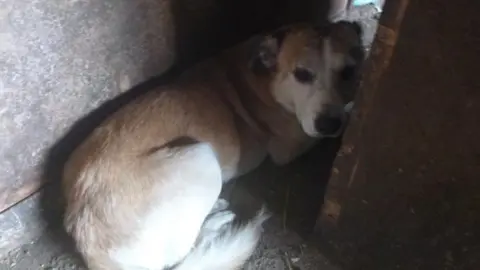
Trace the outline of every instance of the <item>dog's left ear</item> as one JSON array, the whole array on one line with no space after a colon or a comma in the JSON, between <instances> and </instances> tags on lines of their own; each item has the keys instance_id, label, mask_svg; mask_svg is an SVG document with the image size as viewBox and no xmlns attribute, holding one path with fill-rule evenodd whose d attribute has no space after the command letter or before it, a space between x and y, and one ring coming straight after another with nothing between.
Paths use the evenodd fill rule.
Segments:
<instances>
[{"instance_id":1,"label":"dog's left ear","mask_svg":"<svg viewBox=\"0 0 480 270\"><path fill-rule=\"evenodd\" d=\"M265 36L259 40L259 41L256 45L250 60L250 66L253 72L257 75L266 75L270 73L275 71L277 66L277 58L283 41L287 33L287 29L279 29L273 33Z\"/></svg>"},{"instance_id":2,"label":"dog's left ear","mask_svg":"<svg viewBox=\"0 0 480 270\"><path fill-rule=\"evenodd\" d=\"M358 66L363 60L364 55L363 51L362 38L363 31L359 23L356 22L340 21L329 25L328 33L331 43L331 47L334 59L332 63L334 69L339 70L348 67Z\"/></svg>"}]
</instances>

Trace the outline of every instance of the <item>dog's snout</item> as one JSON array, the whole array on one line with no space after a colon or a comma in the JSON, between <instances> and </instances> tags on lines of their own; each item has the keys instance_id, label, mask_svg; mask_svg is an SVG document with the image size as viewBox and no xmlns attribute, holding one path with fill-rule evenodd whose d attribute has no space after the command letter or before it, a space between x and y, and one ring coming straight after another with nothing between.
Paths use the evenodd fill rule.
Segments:
<instances>
[{"instance_id":1,"label":"dog's snout","mask_svg":"<svg viewBox=\"0 0 480 270\"><path fill-rule=\"evenodd\" d=\"M341 130L343 125L343 121L342 117L338 116L334 116L326 114L322 114L318 115L315 121L315 127L318 133L322 134L324 136L334 136L340 133Z\"/></svg>"}]
</instances>

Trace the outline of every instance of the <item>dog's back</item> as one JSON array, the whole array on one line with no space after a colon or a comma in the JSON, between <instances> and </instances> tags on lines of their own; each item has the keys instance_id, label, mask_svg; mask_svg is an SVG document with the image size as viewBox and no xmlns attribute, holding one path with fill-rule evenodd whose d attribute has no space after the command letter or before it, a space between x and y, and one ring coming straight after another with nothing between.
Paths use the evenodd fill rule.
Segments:
<instances>
[{"instance_id":1,"label":"dog's back","mask_svg":"<svg viewBox=\"0 0 480 270\"><path fill-rule=\"evenodd\" d=\"M212 90L212 80L219 84L225 84L222 78L216 77L208 81L208 76L215 76L215 70L202 70L203 77L199 74L189 75L165 89L158 89L141 97L114 114L104 123L72 154L64 169L64 187L67 203L65 227L75 240L90 269L162 269L179 263L189 253L202 229L202 225L217 199L224 179L233 175L240 156L239 141L233 113L217 92ZM254 249L260 235L259 227L266 217L263 213L244 227L232 227L233 214L226 209L220 209L229 218L214 216L209 221L217 229L203 228L209 232L211 241L204 241L175 269L234 269L242 264ZM215 85L220 88L230 87L227 85Z\"/></svg>"}]
</instances>

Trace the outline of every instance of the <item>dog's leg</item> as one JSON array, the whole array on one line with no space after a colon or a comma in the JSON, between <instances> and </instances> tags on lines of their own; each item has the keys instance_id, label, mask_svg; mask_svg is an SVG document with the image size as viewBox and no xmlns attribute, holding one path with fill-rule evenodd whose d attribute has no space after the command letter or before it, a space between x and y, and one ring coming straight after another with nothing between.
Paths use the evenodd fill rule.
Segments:
<instances>
[{"instance_id":1,"label":"dog's leg","mask_svg":"<svg viewBox=\"0 0 480 270\"><path fill-rule=\"evenodd\" d=\"M226 230L228 225L230 225L234 220L236 216L232 211L228 210L229 204L226 200L222 199L218 199L209 215L207 217L202 227L201 232L197 240L197 245L202 245L206 243L214 241L216 237Z\"/></svg>"},{"instance_id":2,"label":"dog's leg","mask_svg":"<svg viewBox=\"0 0 480 270\"><path fill-rule=\"evenodd\" d=\"M215 203L211 211L211 214L213 214L220 211L226 210L229 206L229 202L227 200L220 198L215 202Z\"/></svg>"},{"instance_id":3,"label":"dog's leg","mask_svg":"<svg viewBox=\"0 0 480 270\"><path fill-rule=\"evenodd\" d=\"M138 220L141 230L135 233L135 240L118 249L113 255L116 261L126 269L144 268L149 269L161 269L175 265L187 255L193 247L206 217L208 216L218 198L221 189L222 181L221 170L215 155L210 145L203 143L197 143L192 145L161 149L151 155L145 162L147 169L142 171L142 175L146 175L158 183L154 189L157 199L151 202L151 207L145 218Z\"/></svg>"}]
</instances>

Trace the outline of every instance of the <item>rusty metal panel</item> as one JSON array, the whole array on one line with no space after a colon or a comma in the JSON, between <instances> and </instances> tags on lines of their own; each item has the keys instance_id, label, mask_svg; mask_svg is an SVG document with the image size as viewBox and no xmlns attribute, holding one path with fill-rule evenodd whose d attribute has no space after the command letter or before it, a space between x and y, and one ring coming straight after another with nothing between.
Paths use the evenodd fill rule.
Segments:
<instances>
[{"instance_id":1,"label":"rusty metal panel","mask_svg":"<svg viewBox=\"0 0 480 270\"><path fill-rule=\"evenodd\" d=\"M478 47L480 21L474 10L478 10L478 4L466 1L453 4L442 1L409 1L387 1L369 63L366 68L355 115L345 135L342 147L336 159L323 206L315 228L322 249L347 269L480 269L478 238L480 231L480 158L480 91L480 84L476 70L480 55Z\"/></svg>"}]
</instances>

